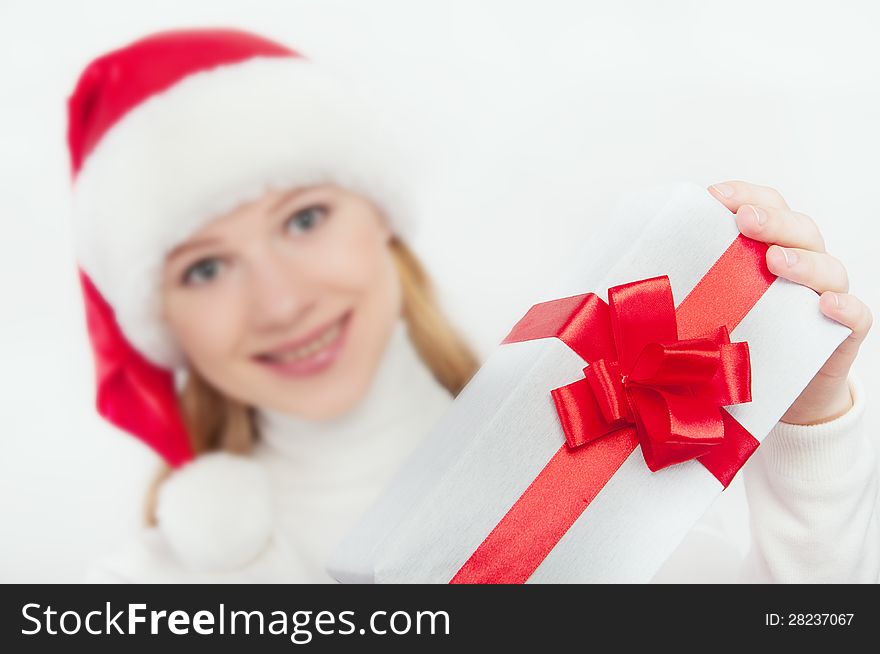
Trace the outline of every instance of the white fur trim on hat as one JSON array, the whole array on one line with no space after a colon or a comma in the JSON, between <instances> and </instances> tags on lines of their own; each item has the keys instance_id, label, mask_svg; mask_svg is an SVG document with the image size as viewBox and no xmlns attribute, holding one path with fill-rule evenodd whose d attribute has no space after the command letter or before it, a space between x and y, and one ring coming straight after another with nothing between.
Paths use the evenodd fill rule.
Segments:
<instances>
[{"instance_id":1,"label":"white fur trim on hat","mask_svg":"<svg viewBox=\"0 0 880 654\"><path fill-rule=\"evenodd\" d=\"M189 76L132 109L103 136L80 170L74 188L74 228L80 265L113 308L120 327L133 346L155 363L172 369L183 362L182 355L161 318L159 290L163 260L169 251L214 217L256 198L267 190L331 181L372 199L387 216L394 232L411 239L414 227L403 144L390 138L390 125L353 84L319 69L315 63L298 57L258 57L239 63L221 66Z\"/></svg>"},{"instance_id":2,"label":"white fur trim on hat","mask_svg":"<svg viewBox=\"0 0 880 654\"><path fill-rule=\"evenodd\" d=\"M267 546L271 537L274 521L269 480L264 468L253 459L224 452L215 452L202 455L174 472L158 489L156 512L159 530L179 560L191 569L218 571L236 569L255 559Z\"/></svg>"}]
</instances>

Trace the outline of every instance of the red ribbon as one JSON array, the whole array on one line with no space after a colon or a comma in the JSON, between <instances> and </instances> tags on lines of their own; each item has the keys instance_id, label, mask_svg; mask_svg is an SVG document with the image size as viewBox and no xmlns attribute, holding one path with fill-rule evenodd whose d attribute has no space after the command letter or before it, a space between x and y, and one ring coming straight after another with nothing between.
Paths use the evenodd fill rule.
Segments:
<instances>
[{"instance_id":1,"label":"red ribbon","mask_svg":"<svg viewBox=\"0 0 880 654\"><path fill-rule=\"evenodd\" d=\"M722 406L750 401L750 370L747 344L730 342L728 335L775 280L765 262L766 245L739 235L676 309L667 277L659 277L610 288L608 305L591 293L535 304L501 343L557 337L589 363L583 379L551 391L567 440L452 578L451 583L524 583L638 445L651 471L695 458L726 487L759 444Z\"/></svg>"},{"instance_id":2,"label":"red ribbon","mask_svg":"<svg viewBox=\"0 0 880 654\"><path fill-rule=\"evenodd\" d=\"M595 351L602 351L602 358L589 360L582 379L551 391L568 445L578 447L623 428L634 426L648 467L653 471L703 455L723 441L726 433L720 407L751 401L749 352L747 342L731 343L727 329L724 325L702 338L679 339L671 285L667 276L662 276L614 287L608 290L609 304L592 294L577 296L583 303L581 320L591 326ZM537 304L529 312L542 313L546 307Z\"/></svg>"}]
</instances>

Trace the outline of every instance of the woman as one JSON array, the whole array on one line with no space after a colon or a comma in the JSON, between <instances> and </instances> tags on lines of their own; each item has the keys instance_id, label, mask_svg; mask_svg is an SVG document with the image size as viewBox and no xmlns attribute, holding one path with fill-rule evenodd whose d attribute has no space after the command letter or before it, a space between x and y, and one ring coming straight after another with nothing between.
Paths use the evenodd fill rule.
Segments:
<instances>
[{"instance_id":1,"label":"woman","mask_svg":"<svg viewBox=\"0 0 880 654\"><path fill-rule=\"evenodd\" d=\"M471 350L440 312L423 269L406 246L414 211L406 199L405 163L392 152L379 120L355 92L288 48L247 33L228 30L190 30L155 34L99 58L86 68L70 100L69 142L74 173L78 253L98 376L98 407L103 416L152 446L169 463L148 497L147 526L132 548L93 567L91 580L331 582L322 562L479 366ZM735 215L744 234L772 243L767 260L773 272L816 289L822 312L854 329L757 452L749 487L754 565L737 574L740 579L876 581L880 567L874 459L861 417L865 399L847 380L850 366L870 325L870 313L848 293L844 266L825 253L821 237L810 218L792 211L774 190L734 181L710 189ZM658 578L708 581L693 567L693 553L718 564L718 543L729 536L707 518L694 530ZM712 565L719 575L734 566Z\"/></svg>"}]
</instances>

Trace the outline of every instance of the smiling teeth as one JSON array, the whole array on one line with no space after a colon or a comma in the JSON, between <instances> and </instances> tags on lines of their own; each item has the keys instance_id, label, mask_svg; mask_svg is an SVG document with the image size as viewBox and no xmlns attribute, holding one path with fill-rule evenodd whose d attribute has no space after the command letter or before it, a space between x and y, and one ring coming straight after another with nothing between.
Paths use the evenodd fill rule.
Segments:
<instances>
[{"instance_id":1,"label":"smiling teeth","mask_svg":"<svg viewBox=\"0 0 880 654\"><path fill-rule=\"evenodd\" d=\"M333 327L327 329L324 333L307 344L303 346L277 354L272 355L272 359L281 362L286 362L302 360L311 356L324 348L339 336L341 330L341 326L338 321Z\"/></svg>"}]
</instances>

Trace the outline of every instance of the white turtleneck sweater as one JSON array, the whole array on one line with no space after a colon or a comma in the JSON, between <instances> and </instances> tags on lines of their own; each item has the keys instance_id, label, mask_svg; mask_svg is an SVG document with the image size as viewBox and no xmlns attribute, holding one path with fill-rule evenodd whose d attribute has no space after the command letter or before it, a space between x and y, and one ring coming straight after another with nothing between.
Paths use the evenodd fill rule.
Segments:
<instances>
[{"instance_id":1,"label":"white turtleneck sweater","mask_svg":"<svg viewBox=\"0 0 880 654\"><path fill-rule=\"evenodd\" d=\"M86 576L89 582L333 582L322 564L399 467L453 401L418 356L402 319L398 321L368 393L352 412L330 422L313 422L263 409L258 416L261 439L252 455L268 472L275 516L274 532L267 548L250 563L225 572L193 571L178 561L157 528L145 528L125 551L94 563ZM876 448L864 422L865 401L859 384L851 384L855 403L848 413L833 421L818 426L777 425L736 478L689 533L654 578L653 582L880 582L880 504Z\"/></svg>"}]
</instances>

